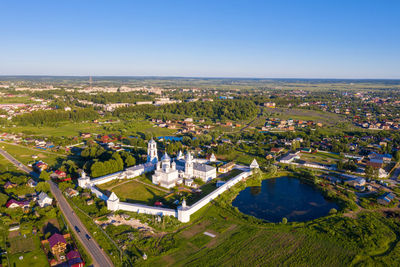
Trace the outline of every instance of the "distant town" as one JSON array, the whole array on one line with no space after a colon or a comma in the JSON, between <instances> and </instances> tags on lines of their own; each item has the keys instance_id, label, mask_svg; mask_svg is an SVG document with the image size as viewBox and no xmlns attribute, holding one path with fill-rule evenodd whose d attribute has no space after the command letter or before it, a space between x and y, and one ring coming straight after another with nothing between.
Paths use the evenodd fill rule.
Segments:
<instances>
[{"instance_id":1,"label":"distant town","mask_svg":"<svg viewBox=\"0 0 400 267\"><path fill-rule=\"evenodd\" d=\"M277 257L286 257L280 243L292 239L294 255L303 255L299 247L308 247L307 265L318 257L326 258L330 265L352 265L356 257L361 265L385 263L397 253L399 219L400 131L400 82L384 80L300 80L149 78L128 77L123 79L104 77L30 77L18 78L0 76L0 171L2 226L1 259L4 266L14 266L31 259L42 266L89 266L101 262L100 266L165 265L202 265L217 253L225 253L228 245L234 253L240 253L242 243L254 242L252 250L259 252L267 247Z\"/></svg>"}]
</instances>

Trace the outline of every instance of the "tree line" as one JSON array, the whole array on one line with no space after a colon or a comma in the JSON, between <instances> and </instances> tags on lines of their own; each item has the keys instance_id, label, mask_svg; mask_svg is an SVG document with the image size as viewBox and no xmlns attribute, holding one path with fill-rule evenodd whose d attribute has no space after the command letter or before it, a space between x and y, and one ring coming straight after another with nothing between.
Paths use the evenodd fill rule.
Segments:
<instances>
[{"instance_id":1,"label":"tree line","mask_svg":"<svg viewBox=\"0 0 400 267\"><path fill-rule=\"evenodd\" d=\"M186 116L190 116L222 121L227 120L244 120L253 117L258 113L258 109L254 101L244 100L216 100L218 101L206 102L198 101L186 103L177 103L159 106L147 105L133 106L117 108L112 115L119 116L128 113L137 113L146 114L150 116L156 112L175 114Z\"/></svg>"},{"instance_id":2,"label":"tree line","mask_svg":"<svg viewBox=\"0 0 400 267\"><path fill-rule=\"evenodd\" d=\"M23 114L14 118L15 123L23 124L25 125L28 124L36 126L45 126L64 121L68 121L79 122L88 120L92 120L98 118L98 113L92 109L77 109L72 111L54 110L47 110L43 111L43 110L36 111L29 113Z\"/></svg>"}]
</instances>

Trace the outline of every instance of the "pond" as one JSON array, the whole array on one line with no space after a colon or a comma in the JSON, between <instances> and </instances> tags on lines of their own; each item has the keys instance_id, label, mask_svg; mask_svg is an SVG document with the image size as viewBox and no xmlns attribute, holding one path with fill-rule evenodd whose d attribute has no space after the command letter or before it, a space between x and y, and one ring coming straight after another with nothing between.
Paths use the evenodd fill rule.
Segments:
<instances>
[{"instance_id":1,"label":"pond","mask_svg":"<svg viewBox=\"0 0 400 267\"><path fill-rule=\"evenodd\" d=\"M160 140L171 141L182 141L183 139L182 137L170 136L161 136L156 138Z\"/></svg>"},{"instance_id":2,"label":"pond","mask_svg":"<svg viewBox=\"0 0 400 267\"><path fill-rule=\"evenodd\" d=\"M338 209L338 206L334 202L326 200L318 190L310 185L304 183L298 179L290 177L281 177L277 178L269 179L263 181L261 186L248 187L240 192L231 204L239 209L243 213L272 222L281 222L283 217L287 218L289 222L294 221L301 222L315 219L327 215L332 208Z\"/></svg>"}]
</instances>

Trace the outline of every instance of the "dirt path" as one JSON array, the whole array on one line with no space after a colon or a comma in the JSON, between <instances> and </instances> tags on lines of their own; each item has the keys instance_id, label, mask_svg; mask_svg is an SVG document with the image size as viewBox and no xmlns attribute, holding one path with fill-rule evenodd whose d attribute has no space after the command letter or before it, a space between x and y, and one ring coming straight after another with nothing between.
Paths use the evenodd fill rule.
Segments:
<instances>
[{"instance_id":1,"label":"dirt path","mask_svg":"<svg viewBox=\"0 0 400 267\"><path fill-rule=\"evenodd\" d=\"M170 192L171 194L171 192L167 190L160 187L155 186L151 184L146 183L139 180L138 179L138 178L134 179L133 180L143 184L144 185L151 187L159 191L162 191L169 194Z\"/></svg>"}]
</instances>

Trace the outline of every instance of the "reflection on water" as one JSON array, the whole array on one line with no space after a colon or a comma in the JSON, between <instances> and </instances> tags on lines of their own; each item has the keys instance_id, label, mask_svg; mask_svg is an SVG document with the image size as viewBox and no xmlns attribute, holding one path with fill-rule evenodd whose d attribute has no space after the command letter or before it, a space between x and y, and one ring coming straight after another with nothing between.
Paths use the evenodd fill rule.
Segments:
<instances>
[{"instance_id":1,"label":"reflection on water","mask_svg":"<svg viewBox=\"0 0 400 267\"><path fill-rule=\"evenodd\" d=\"M338 209L338 206L333 202L325 200L320 192L311 186L303 183L299 179L288 177L281 177L279 178L264 180L261 187L257 186L247 188L240 192L232 203L232 205L238 208L241 212L263 219L273 222L280 222L284 216L290 221L306 221L315 219L327 215L332 208Z\"/></svg>"},{"instance_id":2,"label":"reflection on water","mask_svg":"<svg viewBox=\"0 0 400 267\"><path fill-rule=\"evenodd\" d=\"M251 188L250 186L250 191L251 195L255 196L259 194L261 191L261 186L252 186Z\"/></svg>"}]
</instances>

